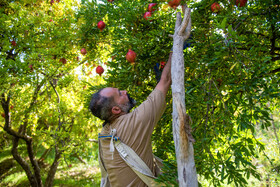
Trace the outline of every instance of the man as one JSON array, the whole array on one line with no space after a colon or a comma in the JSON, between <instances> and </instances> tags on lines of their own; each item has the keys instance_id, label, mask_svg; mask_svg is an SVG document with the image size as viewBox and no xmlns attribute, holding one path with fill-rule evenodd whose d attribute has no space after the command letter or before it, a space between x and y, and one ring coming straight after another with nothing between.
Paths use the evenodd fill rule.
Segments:
<instances>
[{"instance_id":1,"label":"man","mask_svg":"<svg viewBox=\"0 0 280 187\"><path fill-rule=\"evenodd\" d=\"M115 132L115 136L119 137L121 141L133 149L147 165L156 177L157 166L155 165L152 151L151 138L152 133L155 126L161 117L165 109L166 103L165 98L171 84L171 59L172 53L170 53L168 61L164 68L159 82L153 91L144 102L131 112L129 112L135 105L135 101L130 97L126 91L110 87L99 90L97 93L93 94L90 104L90 109L93 114L94 115L105 121L101 134L110 134L114 128ZM102 160L107 171L110 186L117 187L125 187L129 186L138 187L146 186L145 184L129 166L125 162L119 155L118 151L110 151L110 139L106 139L101 141Z\"/></svg>"}]
</instances>

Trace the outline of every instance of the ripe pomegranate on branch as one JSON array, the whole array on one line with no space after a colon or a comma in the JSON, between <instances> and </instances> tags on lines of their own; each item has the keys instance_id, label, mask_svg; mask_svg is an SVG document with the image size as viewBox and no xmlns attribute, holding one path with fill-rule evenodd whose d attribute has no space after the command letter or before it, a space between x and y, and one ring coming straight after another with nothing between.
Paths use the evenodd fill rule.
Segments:
<instances>
[{"instance_id":1,"label":"ripe pomegranate on branch","mask_svg":"<svg viewBox=\"0 0 280 187\"><path fill-rule=\"evenodd\" d=\"M221 8L219 4L220 3L214 2L211 6L211 8L212 12L217 13L219 12Z\"/></svg>"},{"instance_id":2,"label":"ripe pomegranate on branch","mask_svg":"<svg viewBox=\"0 0 280 187\"><path fill-rule=\"evenodd\" d=\"M247 3L248 0L230 0L230 3L232 1L236 6L240 7L244 7Z\"/></svg>"},{"instance_id":3,"label":"ripe pomegranate on branch","mask_svg":"<svg viewBox=\"0 0 280 187\"><path fill-rule=\"evenodd\" d=\"M87 53L86 49L84 48L81 49L81 54L84 55Z\"/></svg>"},{"instance_id":4,"label":"ripe pomegranate on branch","mask_svg":"<svg viewBox=\"0 0 280 187\"><path fill-rule=\"evenodd\" d=\"M127 52L126 57L127 61L131 62L129 63L134 63L136 58L136 54L133 50L129 49L128 54Z\"/></svg>"},{"instance_id":5,"label":"ripe pomegranate on branch","mask_svg":"<svg viewBox=\"0 0 280 187\"><path fill-rule=\"evenodd\" d=\"M101 30L99 31L103 31L103 30L105 27L105 23L103 21L99 21L97 25L97 27Z\"/></svg>"},{"instance_id":6,"label":"ripe pomegranate on branch","mask_svg":"<svg viewBox=\"0 0 280 187\"><path fill-rule=\"evenodd\" d=\"M96 69L96 73L100 75L101 76L102 75L104 71L103 67L99 65Z\"/></svg>"},{"instance_id":7,"label":"ripe pomegranate on branch","mask_svg":"<svg viewBox=\"0 0 280 187\"><path fill-rule=\"evenodd\" d=\"M181 1L182 0L172 0L168 2L168 4L171 8L175 9L180 5Z\"/></svg>"},{"instance_id":8,"label":"ripe pomegranate on branch","mask_svg":"<svg viewBox=\"0 0 280 187\"><path fill-rule=\"evenodd\" d=\"M148 10L149 12L153 12L157 9L154 7L158 4L157 3L150 3L148 6Z\"/></svg>"},{"instance_id":9,"label":"ripe pomegranate on branch","mask_svg":"<svg viewBox=\"0 0 280 187\"><path fill-rule=\"evenodd\" d=\"M15 40L11 41L12 46L16 46L17 45L15 41L13 41Z\"/></svg>"},{"instance_id":10,"label":"ripe pomegranate on branch","mask_svg":"<svg viewBox=\"0 0 280 187\"><path fill-rule=\"evenodd\" d=\"M68 61L64 58L62 58L59 60L62 64L66 64L67 62Z\"/></svg>"},{"instance_id":11,"label":"ripe pomegranate on branch","mask_svg":"<svg viewBox=\"0 0 280 187\"><path fill-rule=\"evenodd\" d=\"M152 17L152 13L150 12L146 12L144 15L144 19L148 20ZM151 21L151 20L150 19L150 21Z\"/></svg>"}]
</instances>

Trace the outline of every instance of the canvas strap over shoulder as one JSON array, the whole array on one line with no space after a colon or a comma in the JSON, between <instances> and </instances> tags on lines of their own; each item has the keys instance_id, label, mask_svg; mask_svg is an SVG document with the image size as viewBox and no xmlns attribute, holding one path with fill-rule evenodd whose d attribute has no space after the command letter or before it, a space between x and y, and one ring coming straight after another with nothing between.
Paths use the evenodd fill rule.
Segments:
<instances>
[{"instance_id":1,"label":"canvas strap over shoulder","mask_svg":"<svg viewBox=\"0 0 280 187\"><path fill-rule=\"evenodd\" d=\"M109 135L99 135L99 139L102 138L112 138L114 141L114 146L117 150L122 159L127 163L127 164L148 187L153 187L162 186L166 186L163 184L158 184L154 179L156 178L150 169L142 159L135 153L133 149L132 149L128 146L122 142L120 140L118 137L113 137ZM105 169L103 163L101 163L103 168ZM99 159L102 160L102 159L103 158Z\"/></svg>"},{"instance_id":2,"label":"canvas strap over shoulder","mask_svg":"<svg viewBox=\"0 0 280 187\"><path fill-rule=\"evenodd\" d=\"M98 159L101 171L101 180L100 187L110 187L110 184L108 178L108 174L106 169L104 165L103 158L102 160L103 154L101 149L100 140L101 139L98 139L99 149L98 155Z\"/></svg>"},{"instance_id":3,"label":"canvas strap over shoulder","mask_svg":"<svg viewBox=\"0 0 280 187\"><path fill-rule=\"evenodd\" d=\"M131 168L146 185L150 187L163 186L157 184L154 179L156 178L153 174L149 167L146 164L134 151L134 150L122 142L120 141L116 141L115 144L115 148L118 150L119 154L123 159Z\"/></svg>"}]
</instances>

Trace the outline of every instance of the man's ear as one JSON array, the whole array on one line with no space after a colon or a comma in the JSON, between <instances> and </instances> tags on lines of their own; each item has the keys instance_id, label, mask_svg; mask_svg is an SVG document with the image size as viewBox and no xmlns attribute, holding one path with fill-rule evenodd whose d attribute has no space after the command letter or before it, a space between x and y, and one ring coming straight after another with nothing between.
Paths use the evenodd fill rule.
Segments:
<instances>
[{"instance_id":1,"label":"man's ear","mask_svg":"<svg viewBox=\"0 0 280 187\"><path fill-rule=\"evenodd\" d=\"M116 106L113 106L112 109L112 113L116 115L116 114L120 114L122 112L120 108L121 107Z\"/></svg>"}]
</instances>

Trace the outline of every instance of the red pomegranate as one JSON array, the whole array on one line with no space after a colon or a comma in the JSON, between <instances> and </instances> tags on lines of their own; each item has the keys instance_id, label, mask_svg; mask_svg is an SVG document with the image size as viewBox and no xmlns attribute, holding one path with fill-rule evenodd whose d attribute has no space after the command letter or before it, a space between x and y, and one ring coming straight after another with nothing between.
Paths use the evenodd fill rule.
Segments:
<instances>
[{"instance_id":1,"label":"red pomegranate","mask_svg":"<svg viewBox=\"0 0 280 187\"><path fill-rule=\"evenodd\" d=\"M215 2L211 5L211 8L212 12L216 13L219 12L221 7L220 7L219 3Z\"/></svg>"},{"instance_id":2,"label":"red pomegranate","mask_svg":"<svg viewBox=\"0 0 280 187\"><path fill-rule=\"evenodd\" d=\"M66 64L67 62L65 58L61 58L59 61L63 63L61 64Z\"/></svg>"},{"instance_id":3,"label":"red pomegranate","mask_svg":"<svg viewBox=\"0 0 280 187\"><path fill-rule=\"evenodd\" d=\"M146 12L144 15L144 19L148 20L152 15L151 12Z\"/></svg>"},{"instance_id":4,"label":"red pomegranate","mask_svg":"<svg viewBox=\"0 0 280 187\"><path fill-rule=\"evenodd\" d=\"M181 1L182 0L172 0L168 2L169 6L174 9L175 9L180 5Z\"/></svg>"},{"instance_id":5,"label":"red pomegranate","mask_svg":"<svg viewBox=\"0 0 280 187\"><path fill-rule=\"evenodd\" d=\"M236 6L241 7L243 7L247 4L247 0L233 0L233 2L234 2Z\"/></svg>"},{"instance_id":6,"label":"red pomegranate","mask_svg":"<svg viewBox=\"0 0 280 187\"><path fill-rule=\"evenodd\" d=\"M163 69L165 67L166 63L167 62L162 61L164 62L160 62L160 69Z\"/></svg>"},{"instance_id":7,"label":"red pomegranate","mask_svg":"<svg viewBox=\"0 0 280 187\"><path fill-rule=\"evenodd\" d=\"M11 41L11 44L14 46L16 46L16 42L14 41L15 40Z\"/></svg>"},{"instance_id":8,"label":"red pomegranate","mask_svg":"<svg viewBox=\"0 0 280 187\"><path fill-rule=\"evenodd\" d=\"M30 71L33 71L33 65L31 64L27 67L29 67Z\"/></svg>"},{"instance_id":9,"label":"red pomegranate","mask_svg":"<svg viewBox=\"0 0 280 187\"><path fill-rule=\"evenodd\" d=\"M149 12L153 12L157 9L155 7L153 7L157 5L157 3L150 3L148 6L148 10Z\"/></svg>"},{"instance_id":10,"label":"red pomegranate","mask_svg":"<svg viewBox=\"0 0 280 187\"><path fill-rule=\"evenodd\" d=\"M100 75L101 76L102 75L104 71L103 67L99 65L96 69L96 73Z\"/></svg>"},{"instance_id":11,"label":"red pomegranate","mask_svg":"<svg viewBox=\"0 0 280 187\"><path fill-rule=\"evenodd\" d=\"M101 30L99 31L103 31L103 30L105 27L105 23L103 21L99 21L97 25L97 27Z\"/></svg>"},{"instance_id":12,"label":"red pomegranate","mask_svg":"<svg viewBox=\"0 0 280 187\"><path fill-rule=\"evenodd\" d=\"M87 53L86 49L84 48L81 49L81 54L84 55Z\"/></svg>"},{"instance_id":13,"label":"red pomegranate","mask_svg":"<svg viewBox=\"0 0 280 187\"><path fill-rule=\"evenodd\" d=\"M131 63L135 62L136 56L136 54L133 50L129 49L128 54L127 52L126 57L127 61L131 62Z\"/></svg>"}]
</instances>

